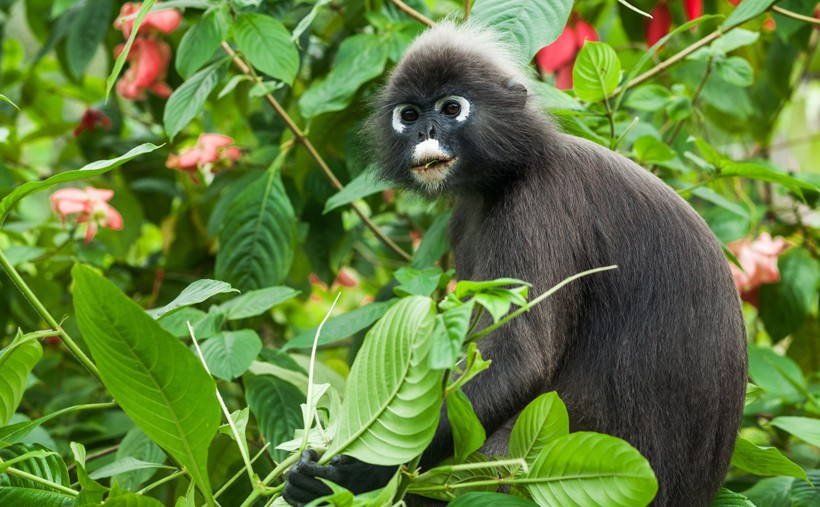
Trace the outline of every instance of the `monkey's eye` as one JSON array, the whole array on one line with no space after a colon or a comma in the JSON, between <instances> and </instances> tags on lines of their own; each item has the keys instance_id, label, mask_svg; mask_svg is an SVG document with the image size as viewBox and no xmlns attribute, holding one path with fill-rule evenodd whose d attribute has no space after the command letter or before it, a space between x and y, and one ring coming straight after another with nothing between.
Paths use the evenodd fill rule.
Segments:
<instances>
[{"instance_id":1,"label":"monkey's eye","mask_svg":"<svg viewBox=\"0 0 820 507\"><path fill-rule=\"evenodd\" d=\"M456 116L461 112L461 108L460 104L456 101L448 101L443 104L442 109L442 113L451 116Z\"/></svg>"},{"instance_id":2,"label":"monkey's eye","mask_svg":"<svg viewBox=\"0 0 820 507\"><path fill-rule=\"evenodd\" d=\"M402 120L406 122L411 123L415 121L419 118L419 112L412 108L407 108L402 110L400 114Z\"/></svg>"}]
</instances>

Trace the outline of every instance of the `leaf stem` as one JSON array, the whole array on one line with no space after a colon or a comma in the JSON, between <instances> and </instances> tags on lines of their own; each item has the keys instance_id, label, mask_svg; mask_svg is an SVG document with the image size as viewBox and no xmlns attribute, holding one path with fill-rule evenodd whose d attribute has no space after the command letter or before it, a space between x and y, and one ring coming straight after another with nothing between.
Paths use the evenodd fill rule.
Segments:
<instances>
[{"instance_id":1,"label":"leaf stem","mask_svg":"<svg viewBox=\"0 0 820 507\"><path fill-rule=\"evenodd\" d=\"M415 475L422 455L420 454L406 465L407 472L401 474L401 480L397 489L396 493L393 498L395 503L396 502L400 501L406 493Z\"/></svg>"},{"instance_id":2,"label":"leaf stem","mask_svg":"<svg viewBox=\"0 0 820 507\"><path fill-rule=\"evenodd\" d=\"M471 4L471 0L464 0L464 16L463 21L466 22L468 21L470 14L472 5Z\"/></svg>"},{"instance_id":3,"label":"leaf stem","mask_svg":"<svg viewBox=\"0 0 820 507\"><path fill-rule=\"evenodd\" d=\"M694 112L696 103L710 75L713 65L713 57L709 57L704 75L698 85L691 98L692 109ZM682 119L677 123L667 139L668 144L672 144L679 134L686 120Z\"/></svg>"},{"instance_id":4,"label":"leaf stem","mask_svg":"<svg viewBox=\"0 0 820 507\"><path fill-rule=\"evenodd\" d=\"M266 486L293 464L299 460L300 454L297 452L292 454L284 460L271 472L262 480L262 486ZM249 496L245 500L241 505L241 507L249 507L254 504L255 500L263 493L259 486L256 486Z\"/></svg>"},{"instance_id":5,"label":"leaf stem","mask_svg":"<svg viewBox=\"0 0 820 507\"><path fill-rule=\"evenodd\" d=\"M268 93L264 97L293 134L298 142L302 144L319 167L332 186L338 190L342 189L343 185L333 173L306 135L296 124L272 94ZM364 210L355 203L351 203L350 205L367 227L392 250L405 260L410 261L413 257L400 247L391 239L365 214ZM263 82L252 69L230 46L227 42L223 41L220 46L231 58L242 73L249 77L251 81L257 84Z\"/></svg>"},{"instance_id":6,"label":"leaf stem","mask_svg":"<svg viewBox=\"0 0 820 507\"><path fill-rule=\"evenodd\" d=\"M136 494L142 495L151 490L161 485L182 476L187 472L183 469L172 473L150 484L139 490Z\"/></svg>"},{"instance_id":7,"label":"leaf stem","mask_svg":"<svg viewBox=\"0 0 820 507\"><path fill-rule=\"evenodd\" d=\"M47 310L42 303L28 286L6 256L2 249L0 249L0 265L25 298L45 322L50 327L56 331L64 345L68 348L79 362L98 380L102 383L99 371L93 363Z\"/></svg>"},{"instance_id":8,"label":"leaf stem","mask_svg":"<svg viewBox=\"0 0 820 507\"><path fill-rule=\"evenodd\" d=\"M238 478L242 476L245 469L243 465L233 476L214 493L214 498L216 499L228 489ZM261 448L254 456L250 461L253 463L267 450L271 443L267 443L266 445Z\"/></svg>"},{"instance_id":9,"label":"leaf stem","mask_svg":"<svg viewBox=\"0 0 820 507\"><path fill-rule=\"evenodd\" d=\"M402 1L400 0L391 0L399 9L407 14L411 17L420 22L428 26L434 26L435 23L431 20ZM469 15L469 9L465 12Z\"/></svg>"},{"instance_id":10,"label":"leaf stem","mask_svg":"<svg viewBox=\"0 0 820 507\"><path fill-rule=\"evenodd\" d=\"M788 17L808 23L816 25L820 25L820 19L809 16L802 15L775 5L771 7L772 11L773 11L784 16Z\"/></svg>"},{"instance_id":11,"label":"leaf stem","mask_svg":"<svg viewBox=\"0 0 820 507\"><path fill-rule=\"evenodd\" d=\"M71 497L75 498L79 496L79 492L62 485L12 467L8 467L3 472L20 477L56 490Z\"/></svg>"}]
</instances>

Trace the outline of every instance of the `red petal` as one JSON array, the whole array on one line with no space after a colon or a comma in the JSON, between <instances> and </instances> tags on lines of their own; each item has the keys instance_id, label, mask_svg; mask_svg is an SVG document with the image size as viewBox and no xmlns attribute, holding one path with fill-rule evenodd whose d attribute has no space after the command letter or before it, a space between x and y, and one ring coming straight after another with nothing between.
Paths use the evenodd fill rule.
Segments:
<instances>
[{"instance_id":1,"label":"red petal","mask_svg":"<svg viewBox=\"0 0 820 507\"><path fill-rule=\"evenodd\" d=\"M576 44L574 30L570 27L566 27L558 39L551 44L541 49L535 57L536 63L544 72L552 73L571 62L575 55L578 49L578 45Z\"/></svg>"},{"instance_id":2,"label":"red petal","mask_svg":"<svg viewBox=\"0 0 820 507\"><path fill-rule=\"evenodd\" d=\"M647 46L651 47L662 38L669 33L671 25L671 14L667 4L661 3L656 6L650 13L654 17L646 22L646 40Z\"/></svg>"},{"instance_id":3,"label":"red petal","mask_svg":"<svg viewBox=\"0 0 820 507\"><path fill-rule=\"evenodd\" d=\"M696 19L702 16L703 12L703 5L702 0L684 0L684 7L686 14L688 20Z\"/></svg>"}]
</instances>

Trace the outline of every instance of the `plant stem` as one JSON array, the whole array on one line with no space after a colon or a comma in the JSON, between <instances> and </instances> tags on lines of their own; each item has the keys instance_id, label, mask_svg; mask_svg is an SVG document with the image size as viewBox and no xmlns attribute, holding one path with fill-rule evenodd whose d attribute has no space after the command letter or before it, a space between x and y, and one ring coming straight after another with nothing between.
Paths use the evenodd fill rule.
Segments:
<instances>
[{"instance_id":1,"label":"plant stem","mask_svg":"<svg viewBox=\"0 0 820 507\"><path fill-rule=\"evenodd\" d=\"M407 473L402 475L401 480L396 493L393 498L395 503L396 502L400 501L405 495L419 464L422 455L420 454L406 465Z\"/></svg>"},{"instance_id":2,"label":"plant stem","mask_svg":"<svg viewBox=\"0 0 820 507\"><path fill-rule=\"evenodd\" d=\"M98 380L102 382L99 371L93 363L80 348L62 328L60 325L48 311L33 292L28 286L6 256L4 252L0 248L0 264L9 277L23 295L49 327L56 330L63 343L72 353L79 362Z\"/></svg>"},{"instance_id":3,"label":"plant stem","mask_svg":"<svg viewBox=\"0 0 820 507\"><path fill-rule=\"evenodd\" d=\"M771 10L782 15L788 17L808 23L816 25L820 25L820 19L809 16L802 15L788 10L783 8L776 5L771 6Z\"/></svg>"},{"instance_id":4,"label":"plant stem","mask_svg":"<svg viewBox=\"0 0 820 507\"><path fill-rule=\"evenodd\" d=\"M340 191L344 186L336 177L311 142L275 98L269 93L265 95L265 99L292 132L298 142L302 144L320 168L333 187ZM388 237L384 233L364 212L356 203L349 204L369 229L392 250L404 259L408 261L412 259L411 255L400 247ZM223 41L221 47L232 59L234 63L242 73L249 77L252 82L261 83L262 81L248 64L232 49L228 43Z\"/></svg>"},{"instance_id":5,"label":"plant stem","mask_svg":"<svg viewBox=\"0 0 820 507\"><path fill-rule=\"evenodd\" d=\"M240 506L242 507L250 507L262 493L261 487L265 486L271 482L299 459L300 455L299 453L294 453L283 461L269 474L263 479L261 485L257 485L251 493Z\"/></svg>"},{"instance_id":6,"label":"plant stem","mask_svg":"<svg viewBox=\"0 0 820 507\"><path fill-rule=\"evenodd\" d=\"M435 23L431 20L402 1L400 0L391 0L399 9L407 14L411 17L420 22L429 26L434 26Z\"/></svg>"},{"instance_id":7,"label":"plant stem","mask_svg":"<svg viewBox=\"0 0 820 507\"><path fill-rule=\"evenodd\" d=\"M692 96L691 102L693 111L694 111L698 99L711 73L713 63L713 59L711 56L707 61L707 66L704 74ZM672 144L679 134L685 122L684 118L677 123L667 139L667 143Z\"/></svg>"},{"instance_id":8,"label":"plant stem","mask_svg":"<svg viewBox=\"0 0 820 507\"><path fill-rule=\"evenodd\" d=\"M160 479L153 483L148 485L137 492L138 495L141 495L159 486L185 474L185 469L179 470L167 476Z\"/></svg>"},{"instance_id":9,"label":"plant stem","mask_svg":"<svg viewBox=\"0 0 820 507\"><path fill-rule=\"evenodd\" d=\"M614 150L615 136L615 132L614 113L609 102L609 98L605 96L604 100L604 104L606 109L606 115L609 123L610 129L610 149Z\"/></svg>"},{"instance_id":10,"label":"plant stem","mask_svg":"<svg viewBox=\"0 0 820 507\"><path fill-rule=\"evenodd\" d=\"M464 0L464 19L463 17L464 22L468 21L470 15L471 7L471 0Z\"/></svg>"},{"instance_id":11,"label":"plant stem","mask_svg":"<svg viewBox=\"0 0 820 507\"><path fill-rule=\"evenodd\" d=\"M222 494L240 477L242 476L245 470L243 466L224 484L214 493L214 498L218 498ZM250 461L253 463L266 451L270 444L266 444Z\"/></svg>"},{"instance_id":12,"label":"plant stem","mask_svg":"<svg viewBox=\"0 0 820 507\"><path fill-rule=\"evenodd\" d=\"M9 467L3 472L13 475L35 482L56 490L62 493L75 498L79 496L79 492L59 484L53 482L32 474L20 470L13 467Z\"/></svg>"}]
</instances>

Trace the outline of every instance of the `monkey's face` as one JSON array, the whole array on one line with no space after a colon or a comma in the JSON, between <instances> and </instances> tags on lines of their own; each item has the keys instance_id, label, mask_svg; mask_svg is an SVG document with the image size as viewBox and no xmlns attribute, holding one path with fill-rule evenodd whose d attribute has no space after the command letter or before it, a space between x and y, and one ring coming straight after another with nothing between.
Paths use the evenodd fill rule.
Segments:
<instances>
[{"instance_id":1,"label":"monkey's face","mask_svg":"<svg viewBox=\"0 0 820 507\"><path fill-rule=\"evenodd\" d=\"M391 117L391 127L405 147L404 166L415 183L428 193L433 194L438 193L451 172L459 162L459 131L469 119L471 111L471 105L469 99L456 95L449 95L421 103L405 102L393 107Z\"/></svg>"}]
</instances>

